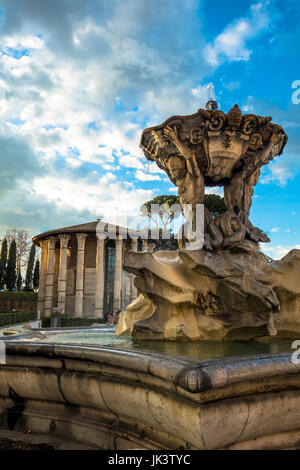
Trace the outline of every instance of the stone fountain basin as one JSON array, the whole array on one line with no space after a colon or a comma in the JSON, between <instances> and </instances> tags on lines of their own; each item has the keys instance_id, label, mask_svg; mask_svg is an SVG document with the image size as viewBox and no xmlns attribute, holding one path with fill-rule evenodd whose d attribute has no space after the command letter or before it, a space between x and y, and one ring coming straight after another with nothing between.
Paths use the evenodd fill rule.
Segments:
<instances>
[{"instance_id":1,"label":"stone fountain basin","mask_svg":"<svg viewBox=\"0 0 300 470\"><path fill-rule=\"evenodd\" d=\"M291 354L267 354L199 361L187 358L147 352L105 347L38 343L8 340L6 344L6 363L0 365L0 417L1 429L38 435L50 435L62 442L66 441L100 449L269 449L298 448L300 436L300 364L292 364Z\"/></svg>"},{"instance_id":2,"label":"stone fountain basin","mask_svg":"<svg viewBox=\"0 0 300 470\"><path fill-rule=\"evenodd\" d=\"M130 336L116 336L119 326L81 327L32 328L29 332L14 335L4 338L8 341L39 342L46 344L68 344L85 346L110 347L121 349L140 350L189 358L200 361L215 358L220 358L236 356L243 356L253 354L286 353L292 352L291 346L292 340L288 338L272 337L261 337L246 341L233 340L221 341L193 341L183 340L179 341L155 340L137 340Z\"/></svg>"}]
</instances>

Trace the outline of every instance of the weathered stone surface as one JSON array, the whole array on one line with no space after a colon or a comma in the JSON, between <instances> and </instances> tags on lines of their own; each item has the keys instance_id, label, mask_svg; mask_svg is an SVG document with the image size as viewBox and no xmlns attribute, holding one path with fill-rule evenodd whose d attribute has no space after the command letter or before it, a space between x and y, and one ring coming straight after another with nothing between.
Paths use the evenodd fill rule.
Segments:
<instances>
[{"instance_id":1,"label":"weathered stone surface","mask_svg":"<svg viewBox=\"0 0 300 470\"><path fill-rule=\"evenodd\" d=\"M253 226L249 219L253 193L253 188L258 182L261 167L267 164L283 151L288 137L279 125L271 123L272 118L242 113L236 103L227 114L217 108L217 103L207 102L207 110L199 109L197 113L187 116L172 116L162 124L143 130L140 146L148 160L153 161L166 172L172 183L178 187L178 196L186 219L194 228L197 219L196 206L203 203L205 190L205 186L224 186L224 197L227 209L225 213L214 216L207 210L205 211L204 244L207 249L213 250L220 247L226 248L246 239L256 242L266 242L270 239L258 228ZM188 231L180 241L184 248L186 241L191 241ZM187 205L191 205L193 209L187 209Z\"/></svg>"},{"instance_id":2,"label":"weathered stone surface","mask_svg":"<svg viewBox=\"0 0 300 470\"><path fill-rule=\"evenodd\" d=\"M278 332L288 336L293 332L300 334L300 323L298 319L300 293L296 281L300 274L299 251L294 250L281 261L269 263L269 259L258 251L260 242L266 242L270 239L258 228L253 226L249 218L254 186L258 183L261 168L282 153L288 138L281 126L271 123L272 118L249 114L243 115L237 104L226 114L217 108L217 103L210 99L205 110L199 109L197 113L187 116L172 116L160 125L146 129L142 133L140 145L147 159L155 162L178 188L178 194L183 213L187 221L182 227L178 241L180 251L168 254L162 252L154 254L128 252L124 269L136 275L135 284L142 296L122 314L116 334L131 334L138 339L201 340L242 339L275 336ZM205 208L202 219L198 210L204 199L205 186L224 186L225 213L213 214ZM199 218L204 220L198 226Z\"/></svg>"},{"instance_id":3,"label":"weathered stone surface","mask_svg":"<svg viewBox=\"0 0 300 470\"><path fill-rule=\"evenodd\" d=\"M141 293L128 307L125 311L121 312L117 326L115 331L117 335L131 336L134 322L143 319L149 318L153 314L154 310L154 306L150 299L146 298Z\"/></svg>"},{"instance_id":4,"label":"weathered stone surface","mask_svg":"<svg viewBox=\"0 0 300 470\"><path fill-rule=\"evenodd\" d=\"M291 336L291 332L293 333L292 337L300 336L300 285L299 281L300 275L300 250L292 249L281 261L275 261L268 265L268 277L267 282L271 285L277 296L281 307L280 311L274 315L275 317L275 325L282 336Z\"/></svg>"},{"instance_id":5,"label":"weathered stone surface","mask_svg":"<svg viewBox=\"0 0 300 470\"><path fill-rule=\"evenodd\" d=\"M298 281L300 273L300 250L292 250L282 260L270 262L264 254L258 251L254 242L251 250L237 253L221 250L212 252L205 250L172 252L140 253L128 252L125 261L125 268L136 275L135 283L142 295L123 312L116 331L118 335L131 334L138 339L163 339L176 340L180 339L199 340L247 339L256 337L280 335L295 338L295 334L300 336L300 286Z\"/></svg>"},{"instance_id":6,"label":"weathered stone surface","mask_svg":"<svg viewBox=\"0 0 300 470\"><path fill-rule=\"evenodd\" d=\"M47 442L59 449L75 449L88 448L117 450L128 449L184 449L216 449L233 448L242 449L263 448L270 449L299 448L300 414L299 410L300 388L300 364L293 364L290 354L259 355L196 361L192 359L142 351L131 351L115 348L72 345L51 345L6 341L6 364L0 364L0 437L19 437L21 432L26 437L28 433L39 442Z\"/></svg>"}]
</instances>

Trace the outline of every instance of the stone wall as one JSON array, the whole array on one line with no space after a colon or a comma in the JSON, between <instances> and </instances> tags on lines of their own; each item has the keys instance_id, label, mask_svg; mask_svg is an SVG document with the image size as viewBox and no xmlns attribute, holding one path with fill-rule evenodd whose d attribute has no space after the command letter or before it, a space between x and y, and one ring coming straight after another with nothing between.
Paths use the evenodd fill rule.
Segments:
<instances>
[{"instance_id":1,"label":"stone wall","mask_svg":"<svg viewBox=\"0 0 300 470\"><path fill-rule=\"evenodd\" d=\"M67 440L98 449L122 450L127 449L299 449L300 435L300 365L291 363L291 354L259 355L246 357L214 359L201 362L191 359L146 352L90 347L29 343L6 340L6 364L0 364L0 429L57 437L58 441Z\"/></svg>"},{"instance_id":2,"label":"stone wall","mask_svg":"<svg viewBox=\"0 0 300 470\"><path fill-rule=\"evenodd\" d=\"M37 296L34 298L26 300L26 299L15 298L15 299L10 297L10 295L8 299L5 294L3 295L0 294L0 312L3 311L19 311L36 312L37 310Z\"/></svg>"}]
</instances>

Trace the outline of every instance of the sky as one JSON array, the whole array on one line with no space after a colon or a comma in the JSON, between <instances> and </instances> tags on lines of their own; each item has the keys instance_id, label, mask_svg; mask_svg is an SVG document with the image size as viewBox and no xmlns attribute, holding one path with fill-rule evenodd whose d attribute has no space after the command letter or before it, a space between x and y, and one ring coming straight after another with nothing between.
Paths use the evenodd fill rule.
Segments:
<instances>
[{"instance_id":1,"label":"sky","mask_svg":"<svg viewBox=\"0 0 300 470\"><path fill-rule=\"evenodd\" d=\"M176 188L154 163L148 164L139 146L141 132L144 128L159 124L174 114L192 114L205 105L207 98L207 84L213 83L219 108L226 112L237 102L243 112L273 117L273 122L282 125L289 137L284 153L263 169L260 180L255 188L250 220L270 236L272 242L261 247L272 258L280 258L294 247L300 248L300 165L300 100L292 100L294 82L300 79L299 61L300 49L300 0L270 0L262 2L227 0L107 0L0 0L0 162L0 236L9 228L25 228L33 235L55 228L86 222L101 218L113 224L119 214L134 216L143 202L161 194L176 194Z\"/></svg>"}]
</instances>

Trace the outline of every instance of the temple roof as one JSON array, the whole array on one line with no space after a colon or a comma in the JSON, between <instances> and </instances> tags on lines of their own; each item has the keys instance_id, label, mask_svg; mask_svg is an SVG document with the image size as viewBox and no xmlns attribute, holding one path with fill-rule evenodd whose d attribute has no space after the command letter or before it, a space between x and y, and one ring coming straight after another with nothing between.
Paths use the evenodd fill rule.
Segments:
<instances>
[{"instance_id":1,"label":"temple roof","mask_svg":"<svg viewBox=\"0 0 300 470\"><path fill-rule=\"evenodd\" d=\"M66 227L60 228L55 229L44 232L32 238L33 243L39 247L39 240L45 239L49 237L61 234L92 233L96 233L96 229L98 224L101 220L102 224L105 224L104 229L106 232L109 226L111 228L116 227L116 234L119 234L119 228L126 230L126 228L107 223L100 219L85 223Z\"/></svg>"}]
</instances>

